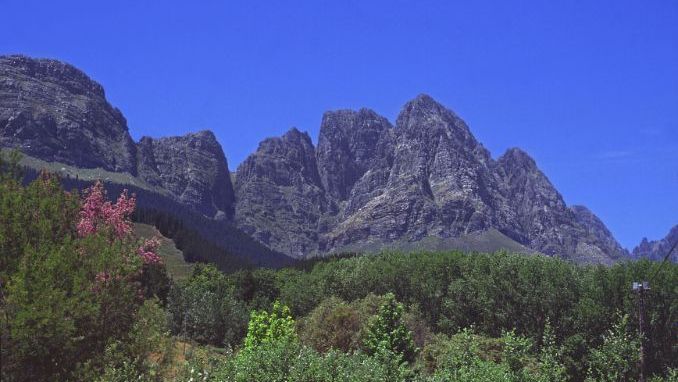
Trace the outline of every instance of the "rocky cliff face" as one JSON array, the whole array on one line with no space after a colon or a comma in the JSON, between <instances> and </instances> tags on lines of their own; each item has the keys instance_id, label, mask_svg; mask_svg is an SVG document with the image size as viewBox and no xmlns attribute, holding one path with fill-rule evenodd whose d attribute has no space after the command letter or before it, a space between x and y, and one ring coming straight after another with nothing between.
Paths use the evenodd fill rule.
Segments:
<instances>
[{"instance_id":1,"label":"rocky cliff face","mask_svg":"<svg viewBox=\"0 0 678 382\"><path fill-rule=\"evenodd\" d=\"M347 201L354 187L367 171L389 166L392 155L392 147L390 143L389 134L392 127L389 121L367 108L359 111L343 110L325 113L321 124L317 152L318 169L323 188L327 191L330 197L338 201Z\"/></svg>"},{"instance_id":2,"label":"rocky cliff face","mask_svg":"<svg viewBox=\"0 0 678 382\"><path fill-rule=\"evenodd\" d=\"M539 170L535 162L528 154L517 148L511 148L494 163L495 176L502 194L511 207L510 215L514 216L516 220L508 221L503 230L506 234L524 245L551 256L564 256L577 261L586 262L609 263L624 254L623 250L598 218L587 209L580 206L571 209L567 207L562 197L545 175Z\"/></svg>"},{"instance_id":3,"label":"rocky cliff face","mask_svg":"<svg viewBox=\"0 0 678 382\"><path fill-rule=\"evenodd\" d=\"M170 137L158 139L143 137L138 144L138 171L139 177L154 185L158 186L168 191L174 198L182 203L192 207L203 215L220 219L232 219L234 211L234 192L225 156L221 147L213 133L208 130L179 137Z\"/></svg>"},{"instance_id":4,"label":"rocky cliff face","mask_svg":"<svg viewBox=\"0 0 678 382\"><path fill-rule=\"evenodd\" d=\"M241 229L272 249L297 257L316 252L318 245L318 224L327 204L318 171L314 148L308 134L292 129L280 138L270 138L261 142L256 152L248 157L238 168L236 175L235 189L237 202L236 213L236 220Z\"/></svg>"},{"instance_id":5,"label":"rocky cliff face","mask_svg":"<svg viewBox=\"0 0 678 382\"><path fill-rule=\"evenodd\" d=\"M633 249L632 254L633 257L638 259L645 258L657 261L662 261L673 245L678 242L678 225L675 225L663 239L650 241L646 238L643 238L640 244ZM676 248L670 256L670 260L674 262L678 262L678 248Z\"/></svg>"},{"instance_id":6,"label":"rocky cliff face","mask_svg":"<svg viewBox=\"0 0 678 382\"><path fill-rule=\"evenodd\" d=\"M595 242L605 253L610 254L613 258L618 259L627 257L631 254L619 244L611 233L600 219L587 208L584 206L578 205L574 205L568 208L570 208L574 214L577 222L586 230L586 234L590 237L590 241Z\"/></svg>"},{"instance_id":7,"label":"rocky cliff face","mask_svg":"<svg viewBox=\"0 0 678 382\"><path fill-rule=\"evenodd\" d=\"M511 241L548 255L565 257L581 262L610 263L623 254L622 249L596 216L579 208L569 209L560 195L530 156L518 149L511 149L496 161L472 135L467 125L455 114L426 95L420 95L403 107L394 127L384 118L370 110L328 112L323 117L317 151L306 136L302 145L288 133L283 138L264 141L258 150L238 170L236 189L236 223L276 250L298 256L346 250L374 249L380 246L410 248L435 238L436 248L450 239L492 230L505 243Z\"/></svg>"},{"instance_id":8,"label":"rocky cliff face","mask_svg":"<svg viewBox=\"0 0 678 382\"><path fill-rule=\"evenodd\" d=\"M374 164L356 183L356 189L351 192L346 208L342 213L342 220L324 236L324 250L338 250L345 246L354 246L359 240L371 243L388 243L396 241L413 242L429 236L452 237L489 228L496 223L494 208L495 200L491 198L489 190L493 188L489 167L489 154L473 137L463 121L428 96L422 94L405 105L396 122L396 127L382 133L380 153L383 158L369 161Z\"/></svg>"},{"instance_id":9,"label":"rocky cliff face","mask_svg":"<svg viewBox=\"0 0 678 382\"><path fill-rule=\"evenodd\" d=\"M87 168L98 167L114 172L128 172L177 201L210 218L233 220L241 230L275 251L298 257L348 250L377 250L381 248L422 248L441 249L461 245L465 248L519 248L583 262L609 263L626 254L598 218L583 207L570 208L530 156L518 149L511 149L495 161L477 140L463 120L427 95L421 95L404 105L394 127L387 119L368 109L329 111L323 116L317 149L307 134L293 129L281 137L266 139L238 168L233 185L223 150L212 133L205 131L178 137L155 139L145 137L136 145L131 141L123 115L106 101L102 87L72 66L51 60L37 60L19 56L0 56L0 147L17 147L30 156ZM641 252L653 243L641 244Z\"/></svg>"},{"instance_id":10,"label":"rocky cliff face","mask_svg":"<svg viewBox=\"0 0 678 382\"><path fill-rule=\"evenodd\" d=\"M165 191L176 200L211 218L232 219L234 212L234 193L223 150L212 133L205 131L178 137L155 139L144 137L136 146L130 137L126 121L121 112L106 101L103 88L73 66L55 60L35 59L22 56L0 56L0 146L18 148L26 154L44 160L64 163L82 168L100 168L115 172L127 172Z\"/></svg>"},{"instance_id":11,"label":"rocky cliff face","mask_svg":"<svg viewBox=\"0 0 678 382\"><path fill-rule=\"evenodd\" d=\"M136 173L136 154L134 144L128 133L126 121L121 112L106 101L103 88L73 66L55 60L38 60L20 56L0 56L0 146L15 147L28 154L44 160L61 162L82 167L98 167L112 171Z\"/></svg>"}]
</instances>

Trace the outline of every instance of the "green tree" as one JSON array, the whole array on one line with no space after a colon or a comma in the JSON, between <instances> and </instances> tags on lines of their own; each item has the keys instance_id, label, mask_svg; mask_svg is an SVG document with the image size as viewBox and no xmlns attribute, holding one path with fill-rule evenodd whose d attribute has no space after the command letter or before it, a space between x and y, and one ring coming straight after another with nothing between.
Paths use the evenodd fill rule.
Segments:
<instances>
[{"instance_id":1,"label":"green tree","mask_svg":"<svg viewBox=\"0 0 678 382\"><path fill-rule=\"evenodd\" d=\"M592 382L617 382L634 380L638 377L637 369L639 342L637 336L628 333L628 315L623 315L619 319L604 337L603 344L598 348L592 350L590 357L590 366L586 380Z\"/></svg>"},{"instance_id":2,"label":"green tree","mask_svg":"<svg viewBox=\"0 0 678 382\"><path fill-rule=\"evenodd\" d=\"M539 368L539 382L557 382L566 381L566 367L561 363L562 351L556 343L556 339L549 319L547 319L542 338L542 347L540 351L539 358L540 363Z\"/></svg>"},{"instance_id":3,"label":"green tree","mask_svg":"<svg viewBox=\"0 0 678 382\"><path fill-rule=\"evenodd\" d=\"M233 287L224 275L212 265L198 264L194 269L193 273L184 285L173 286L169 294L167 307L171 317L171 326L174 333L188 340L192 340L202 344L235 346L244 336L247 323L247 311L243 302L236 299L234 295Z\"/></svg>"},{"instance_id":4,"label":"green tree","mask_svg":"<svg viewBox=\"0 0 678 382\"><path fill-rule=\"evenodd\" d=\"M407 362L413 361L416 353L412 337L412 333L408 330L403 321L404 306L398 302L393 294L390 293L385 296L385 301L381 306L377 315L373 317L368 325L364 345L369 354L376 354L381 352L388 351L400 356Z\"/></svg>"},{"instance_id":5,"label":"green tree","mask_svg":"<svg viewBox=\"0 0 678 382\"><path fill-rule=\"evenodd\" d=\"M270 313L264 310L260 311L253 311L249 321L247 334L244 344L245 349L252 349L263 344L268 344L281 342L286 343L297 342L298 340L295 331L295 322L291 316L289 308L276 300Z\"/></svg>"},{"instance_id":6,"label":"green tree","mask_svg":"<svg viewBox=\"0 0 678 382\"><path fill-rule=\"evenodd\" d=\"M126 212L135 204L122 196L115 204L100 200L104 207L96 211L108 214L109 219L101 218L101 229L82 233L78 230L84 218L84 203L76 192L64 192L57 177L42 172L37 179L24 187L12 177L3 177L0 183L0 326L2 330L1 371L2 380L29 381L80 379L80 371L100 370L104 361L102 355L110 344L127 341L137 315L137 311L143 300L143 261L139 251L139 241L126 229L131 225ZM120 227L119 235L111 234ZM88 218L99 218L89 213Z\"/></svg>"}]
</instances>

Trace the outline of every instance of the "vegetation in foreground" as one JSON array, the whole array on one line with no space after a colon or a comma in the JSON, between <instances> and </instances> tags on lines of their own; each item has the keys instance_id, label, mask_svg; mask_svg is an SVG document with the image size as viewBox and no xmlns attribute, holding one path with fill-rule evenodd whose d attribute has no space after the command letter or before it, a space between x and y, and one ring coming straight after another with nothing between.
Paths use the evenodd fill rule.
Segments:
<instances>
[{"instance_id":1,"label":"vegetation in foreground","mask_svg":"<svg viewBox=\"0 0 678 382\"><path fill-rule=\"evenodd\" d=\"M28 186L22 186L16 159L0 164L0 282L1 376L3 381L133 381L626 381L638 379L638 340L634 296L630 289L631 281L649 278L659 265L644 261L605 267L580 267L552 258L506 254L418 253L339 258L303 263L294 268L245 270L226 275L209 265L197 265L187 279L173 282L158 254L158 241L141 239L133 233L130 219L135 199L123 194L114 202L108 202L100 184L81 194L62 191L57 178L44 174ZM648 369L656 380L677 381L678 348L675 319L678 308L678 266L667 263L654 279L647 297Z\"/></svg>"}]
</instances>

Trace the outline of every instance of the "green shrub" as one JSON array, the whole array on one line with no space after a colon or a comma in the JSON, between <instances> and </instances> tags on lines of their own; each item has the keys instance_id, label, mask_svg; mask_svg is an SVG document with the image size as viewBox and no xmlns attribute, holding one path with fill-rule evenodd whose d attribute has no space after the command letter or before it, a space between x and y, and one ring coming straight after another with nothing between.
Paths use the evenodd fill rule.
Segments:
<instances>
[{"instance_id":1,"label":"green shrub","mask_svg":"<svg viewBox=\"0 0 678 382\"><path fill-rule=\"evenodd\" d=\"M353 351L358 349L360 345L360 332L362 325L358 311L343 300L333 297L324 300L306 317L298 322L298 330L300 338L303 344L310 346L320 352L327 352L332 349L336 349L345 352Z\"/></svg>"}]
</instances>

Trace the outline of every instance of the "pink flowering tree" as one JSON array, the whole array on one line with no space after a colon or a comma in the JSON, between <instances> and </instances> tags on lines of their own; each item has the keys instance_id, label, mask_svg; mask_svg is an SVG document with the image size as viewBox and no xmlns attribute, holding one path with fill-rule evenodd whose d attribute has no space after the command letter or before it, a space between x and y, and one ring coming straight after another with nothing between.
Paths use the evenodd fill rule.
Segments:
<instances>
[{"instance_id":1,"label":"pink flowering tree","mask_svg":"<svg viewBox=\"0 0 678 382\"><path fill-rule=\"evenodd\" d=\"M91 289L102 300L112 297L127 295L121 290L131 288L138 302L143 300L144 296L163 295L162 291L168 279L160 257L157 252L161 241L156 237L140 241L133 233L131 217L136 207L136 198L125 190L120 195L115 202L107 200L105 188L100 181L84 191L75 231L81 242L80 250L84 260L93 262L92 285ZM116 300L103 304L118 306L127 302ZM121 311L115 307L114 311Z\"/></svg>"},{"instance_id":2,"label":"pink flowering tree","mask_svg":"<svg viewBox=\"0 0 678 382\"><path fill-rule=\"evenodd\" d=\"M77 232L80 237L85 237L98 233L102 233L108 236L111 241L116 240L128 241L132 236L132 223L130 218L136 207L136 198L128 195L127 189L122 192L114 204L106 199L106 192L101 182L97 182L86 191L81 208L77 225ZM143 242L138 248L137 253L142 259L145 264L161 263L161 258L156 254L160 243L157 238L151 238Z\"/></svg>"}]
</instances>

